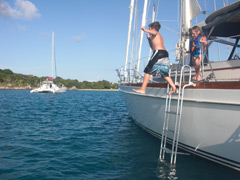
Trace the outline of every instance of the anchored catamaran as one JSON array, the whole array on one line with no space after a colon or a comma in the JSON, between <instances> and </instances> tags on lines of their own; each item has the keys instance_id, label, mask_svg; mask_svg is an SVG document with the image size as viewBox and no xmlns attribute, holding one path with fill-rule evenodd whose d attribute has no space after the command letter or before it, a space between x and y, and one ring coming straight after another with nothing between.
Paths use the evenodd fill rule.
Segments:
<instances>
[{"instance_id":1,"label":"anchored catamaran","mask_svg":"<svg viewBox=\"0 0 240 180\"><path fill-rule=\"evenodd\" d=\"M34 93L63 93L67 92L67 88L63 87L60 87L53 83L53 75L54 69L53 71L54 63L54 56L55 58L54 53L54 32L52 32L52 77L47 78L46 80L42 82L39 88L34 89L29 92ZM56 67L56 64L55 65Z\"/></svg>"},{"instance_id":2,"label":"anchored catamaran","mask_svg":"<svg viewBox=\"0 0 240 180\"><path fill-rule=\"evenodd\" d=\"M208 41L208 51L214 42L225 44L232 49L227 59L219 62L211 61L208 52L205 57L206 63L202 59L201 70L202 81L192 81L192 77L195 73L194 67L188 65L192 56L182 53L184 49L189 50L191 36L189 31L192 26L191 22L192 18L196 16L195 12L201 12L197 0L181 0L181 19L180 40L176 47L176 59L178 59L178 64L171 65L169 73L179 87L179 94L170 96L168 94L169 88L166 82L155 76L149 84L145 94L137 93L132 90L141 86L141 76L138 70L140 57L137 58L136 68L132 68L132 61L128 63L127 57L124 68L117 70L120 79L119 84L119 89L122 93L124 98L130 115L138 125L151 134L161 139L160 156L161 161L165 158L165 153L167 148L166 144L169 143L171 150L171 164L175 164L178 150L178 148L220 164L234 169L240 171L240 65L240 59L236 51L240 46L239 42L240 36L240 2L238 1L214 12L207 17L204 22L199 24L207 37ZM131 31L132 17L134 10L134 0L131 0L129 31ZM145 26L145 14L147 6L147 0L145 0L143 14L142 26ZM127 48L127 55L128 57L128 46Z\"/></svg>"}]
</instances>

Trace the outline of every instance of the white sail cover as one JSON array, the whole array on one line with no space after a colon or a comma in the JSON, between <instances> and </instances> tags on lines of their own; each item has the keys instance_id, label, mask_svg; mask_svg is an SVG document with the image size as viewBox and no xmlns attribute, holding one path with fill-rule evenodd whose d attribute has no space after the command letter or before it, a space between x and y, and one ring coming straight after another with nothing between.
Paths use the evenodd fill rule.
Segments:
<instances>
[{"instance_id":1,"label":"white sail cover","mask_svg":"<svg viewBox=\"0 0 240 180\"><path fill-rule=\"evenodd\" d=\"M191 20L195 17L201 13L201 8L198 2L198 0L190 0L190 20Z\"/></svg>"}]
</instances>

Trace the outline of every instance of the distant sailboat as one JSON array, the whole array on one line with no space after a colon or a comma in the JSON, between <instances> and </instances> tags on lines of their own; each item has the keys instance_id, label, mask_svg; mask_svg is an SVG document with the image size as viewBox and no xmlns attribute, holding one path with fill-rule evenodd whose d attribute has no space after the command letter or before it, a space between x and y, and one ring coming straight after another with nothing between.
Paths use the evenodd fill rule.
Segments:
<instances>
[{"instance_id":1,"label":"distant sailboat","mask_svg":"<svg viewBox=\"0 0 240 180\"><path fill-rule=\"evenodd\" d=\"M42 82L39 88L34 89L29 92L32 93L65 93L67 90L67 88L63 87L59 87L55 84L53 82L53 75L54 59L54 32L52 32L52 77L47 78L46 80Z\"/></svg>"}]
</instances>

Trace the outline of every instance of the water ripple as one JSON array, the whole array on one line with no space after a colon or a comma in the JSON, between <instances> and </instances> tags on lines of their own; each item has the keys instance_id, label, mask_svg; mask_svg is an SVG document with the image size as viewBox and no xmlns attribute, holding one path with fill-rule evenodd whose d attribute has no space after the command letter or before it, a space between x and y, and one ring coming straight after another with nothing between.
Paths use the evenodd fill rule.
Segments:
<instances>
[{"instance_id":1,"label":"water ripple","mask_svg":"<svg viewBox=\"0 0 240 180\"><path fill-rule=\"evenodd\" d=\"M49 95L51 94L30 94L29 91L19 90L14 91L8 90L0 90L0 179L8 180L57 179L133 179L139 180L142 179L190 179L197 174L197 179L220 179L222 173L229 179L239 178L237 174L231 173L227 170L217 167L215 172L221 172L220 175L213 175L209 177L209 168L203 167L207 162L198 159L193 160L188 157L183 159L176 168L172 168L167 164L158 161L159 146L160 142L137 127L128 115L123 99L119 92L72 91L65 94ZM195 169L189 174L188 169L193 167L191 162L195 162ZM199 174L199 165L204 173ZM189 161L191 166L188 166Z\"/></svg>"}]
</instances>

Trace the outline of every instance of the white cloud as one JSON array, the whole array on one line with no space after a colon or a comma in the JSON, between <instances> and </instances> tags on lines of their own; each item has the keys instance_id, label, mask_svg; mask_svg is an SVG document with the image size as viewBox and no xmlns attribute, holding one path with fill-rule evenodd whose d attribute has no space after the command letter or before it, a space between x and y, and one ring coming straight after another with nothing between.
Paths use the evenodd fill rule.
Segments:
<instances>
[{"instance_id":1,"label":"white cloud","mask_svg":"<svg viewBox=\"0 0 240 180\"><path fill-rule=\"evenodd\" d=\"M42 32L41 31L40 36L47 37L51 37L51 34L50 33Z\"/></svg>"},{"instance_id":2,"label":"white cloud","mask_svg":"<svg viewBox=\"0 0 240 180\"><path fill-rule=\"evenodd\" d=\"M80 35L78 36L74 36L73 38L76 42L80 42L84 39L85 39L86 36L84 35Z\"/></svg>"},{"instance_id":3,"label":"white cloud","mask_svg":"<svg viewBox=\"0 0 240 180\"><path fill-rule=\"evenodd\" d=\"M40 34L41 39L44 40L48 40L51 36L51 34L50 33L42 32Z\"/></svg>"},{"instance_id":4,"label":"white cloud","mask_svg":"<svg viewBox=\"0 0 240 180\"><path fill-rule=\"evenodd\" d=\"M12 8L8 3L3 0L0 0L0 16L3 16L9 18L16 19L20 18L30 20L40 17L40 15L38 12L38 10L35 5L31 2L27 0L16 0L15 5L16 6Z\"/></svg>"},{"instance_id":5,"label":"white cloud","mask_svg":"<svg viewBox=\"0 0 240 180\"><path fill-rule=\"evenodd\" d=\"M25 32L26 31L26 27L27 26L23 25L18 24L17 26L20 31Z\"/></svg>"}]
</instances>

